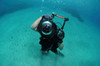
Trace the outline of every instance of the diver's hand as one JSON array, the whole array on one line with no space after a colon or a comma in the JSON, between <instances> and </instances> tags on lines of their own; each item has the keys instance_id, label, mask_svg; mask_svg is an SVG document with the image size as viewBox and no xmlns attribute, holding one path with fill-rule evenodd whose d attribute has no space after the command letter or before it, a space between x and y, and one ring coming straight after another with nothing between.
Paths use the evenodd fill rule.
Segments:
<instances>
[{"instance_id":1,"label":"diver's hand","mask_svg":"<svg viewBox=\"0 0 100 66\"><path fill-rule=\"evenodd\" d=\"M39 18L31 25L31 29L35 30L36 32L37 30L38 24L39 24L42 18L41 16L40 18Z\"/></svg>"},{"instance_id":2,"label":"diver's hand","mask_svg":"<svg viewBox=\"0 0 100 66\"><path fill-rule=\"evenodd\" d=\"M63 43L60 43L59 45L59 49L62 50L64 46Z\"/></svg>"}]
</instances>

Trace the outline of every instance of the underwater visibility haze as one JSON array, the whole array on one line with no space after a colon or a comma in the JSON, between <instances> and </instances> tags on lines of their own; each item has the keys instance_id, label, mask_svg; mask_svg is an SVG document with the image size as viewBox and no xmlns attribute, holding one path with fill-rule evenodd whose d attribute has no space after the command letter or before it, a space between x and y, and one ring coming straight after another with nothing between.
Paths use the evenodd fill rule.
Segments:
<instances>
[{"instance_id":1,"label":"underwater visibility haze","mask_svg":"<svg viewBox=\"0 0 100 66\"><path fill-rule=\"evenodd\" d=\"M100 0L74 0L76 1L70 0L0 0L0 66L100 66L100 4ZM41 50L40 52L41 47L39 43L40 34L32 30L30 26L34 23L33 22L41 16L45 14L47 14L51 15L52 13L52 12L70 19L67 21L65 27L64 26L65 37L63 41L64 47L61 51L64 55L64 57L61 57L51 52L47 55L43 56L41 56ZM58 22L62 24L63 24L63 19L56 17L55 16L54 21L60 28L61 26Z\"/></svg>"}]
</instances>

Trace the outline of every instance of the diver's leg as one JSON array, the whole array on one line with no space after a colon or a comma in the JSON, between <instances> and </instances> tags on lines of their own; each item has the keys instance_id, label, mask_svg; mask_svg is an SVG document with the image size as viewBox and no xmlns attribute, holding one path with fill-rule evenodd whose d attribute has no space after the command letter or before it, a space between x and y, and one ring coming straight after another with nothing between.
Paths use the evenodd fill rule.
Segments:
<instances>
[{"instance_id":1,"label":"diver's leg","mask_svg":"<svg viewBox=\"0 0 100 66\"><path fill-rule=\"evenodd\" d=\"M53 45L51 49L51 51L55 53L56 55L57 53L57 47Z\"/></svg>"},{"instance_id":2,"label":"diver's leg","mask_svg":"<svg viewBox=\"0 0 100 66\"><path fill-rule=\"evenodd\" d=\"M53 46L51 49L51 51L55 53L57 55L64 57L64 54L57 50L58 47Z\"/></svg>"},{"instance_id":3,"label":"diver's leg","mask_svg":"<svg viewBox=\"0 0 100 66\"><path fill-rule=\"evenodd\" d=\"M48 50L49 46L45 44L41 44L41 50L42 54L48 54L49 50L49 48Z\"/></svg>"}]
</instances>

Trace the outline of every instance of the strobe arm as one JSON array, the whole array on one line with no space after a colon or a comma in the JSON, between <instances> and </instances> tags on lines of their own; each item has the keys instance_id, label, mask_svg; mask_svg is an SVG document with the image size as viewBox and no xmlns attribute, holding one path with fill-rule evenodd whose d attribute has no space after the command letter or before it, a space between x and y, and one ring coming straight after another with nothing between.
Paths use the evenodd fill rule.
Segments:
<instances>
[{"instance_id":1,"label":"strobe arm","mask_svg":"<svg viewBox=\"0 0 100 66\"><path fill-rule=\"evenodd\" d=\"M66 21L69 21L69 18L63 18L65 19L63 25L61 29L63 30L65 25Z\"/></svg>"},{"instance_id":2,"label":"strobe arm","mask_svg":"<svg viewBox=\"0 0 100 66\"><path fill-rule=\"evenodd\" d=\"M61 29L63 30L63 29L65 25L66 21L69 21L69 18L66 18L62 16L58 15L54 13L52 13L51 17L51 21L55 16L63 19L64 19L64 21L63 25Z\"/></svg>"}]
</instances>

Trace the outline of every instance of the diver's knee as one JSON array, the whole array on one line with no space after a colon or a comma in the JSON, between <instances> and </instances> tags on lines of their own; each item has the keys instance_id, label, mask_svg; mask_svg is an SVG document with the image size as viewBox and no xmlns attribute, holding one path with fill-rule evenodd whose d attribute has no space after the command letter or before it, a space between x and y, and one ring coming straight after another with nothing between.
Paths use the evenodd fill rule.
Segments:
<instances>
[{"instance_id":1,"label":"diver's knee","mask_svg":"<svg viewBox=\"0 0 100 66\"><path fill-rule=\"evenodd\" d=\"M64 46L63 44L60 44L59 49L62 50Z\"/></svg>"}]
</instances>

